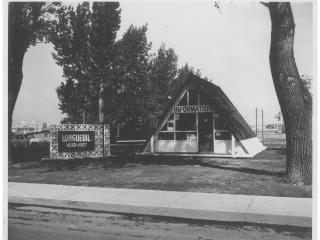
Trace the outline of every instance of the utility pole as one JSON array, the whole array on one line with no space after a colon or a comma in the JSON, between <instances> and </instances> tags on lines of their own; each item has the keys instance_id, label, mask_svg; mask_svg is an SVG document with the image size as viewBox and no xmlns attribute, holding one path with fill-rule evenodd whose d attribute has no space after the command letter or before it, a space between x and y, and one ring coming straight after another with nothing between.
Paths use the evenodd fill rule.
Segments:
<instances>
[{"instance_id":1,"label":"utility pole","mask_svg":"<svg viewBox=\"0 0 320 240\"><path fill-rule=\"evenodd\" d=\"M258 113L257 115L258 110L256 106L256 112L255 110L256 118L256 127L255 128L256 136L258 136L258 132L257 127L258 124L257 119L258 115L257 117Z\"/></svg>"},{"instance_id":2,"label":"utility pole","mask_svg":"<svg viewBox=\"0 0 320 240\"><path fill-rule=\"evenodd\" d=\"M256 135L258 138L258 111L261 111L261 140L263 144L264 132L264 117L263 108L259 109L256 107L255 113L256 115Z\"/></svg>"}]
</instances>

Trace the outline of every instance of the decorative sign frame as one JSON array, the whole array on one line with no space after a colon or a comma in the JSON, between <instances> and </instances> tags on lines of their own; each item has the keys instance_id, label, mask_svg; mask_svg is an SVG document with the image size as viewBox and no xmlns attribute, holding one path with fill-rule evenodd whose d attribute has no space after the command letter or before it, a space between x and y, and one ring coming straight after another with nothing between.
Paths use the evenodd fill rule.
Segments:
<instances>
[{"instance_id":1,"label":"decorative sign frame","mask_svg":"<svg viewBox=\"0 0 320 240\"><path fill-rule=\"evenodd\" d=\"M50 159L60 159L83 158L99 158L110 155L110 126L106 124L55 124L50 126L51 133L50 150ZM62 147L58 145L61 144L61 138L59 142L59 136L63 133L68 134L72 134L73 131L76 134L83 132L84 135L94 131L94 139L91 140L94 145L93 150L88 150L74 151L66 151L66 146ZM86 136L83 136L78 139L86 140ZM89 135L92 136L92 134Z\"/></svg>"}]
</instances>

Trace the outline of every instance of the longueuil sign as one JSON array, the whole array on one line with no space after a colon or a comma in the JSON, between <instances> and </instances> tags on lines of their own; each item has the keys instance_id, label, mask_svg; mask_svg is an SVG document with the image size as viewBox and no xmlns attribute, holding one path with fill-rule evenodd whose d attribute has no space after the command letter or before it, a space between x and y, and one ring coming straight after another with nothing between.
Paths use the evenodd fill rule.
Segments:
<instances>
[{"instance_id":1,"label":"longueuil sign","mask_svg":"<svg viewBox=\"0 0 320 240\"><path fill-rule=\"evenodd\" d=\"M58 134L58 152L86 151L90 151L94 150L95 131L59 131Z\"/></svg>"},{"instance_id":2,"label":"longueuil sign","mask_svg":"<svg viewBox=\"0 0 320 240\"><path fill-rule=\"evenodd\" d=\"M56 124L50 126L51 133L50 150L50 158L55 159L85 158L98 158L110 155L110 129L109 125L105 124Z\"/></svg>"}]
</instances>

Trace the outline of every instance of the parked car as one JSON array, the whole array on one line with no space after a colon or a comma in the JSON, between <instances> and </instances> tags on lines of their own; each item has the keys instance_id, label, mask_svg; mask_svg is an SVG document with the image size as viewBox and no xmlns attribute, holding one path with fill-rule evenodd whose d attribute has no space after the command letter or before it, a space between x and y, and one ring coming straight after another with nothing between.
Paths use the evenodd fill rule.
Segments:
<instances>
[{"instance_id":1,"label":"parked car","mask_svg":"<svg viewBox=\"0 0 320 240\"><path fill-rule=\"evenodd\" d=\"M31 133L22 134L24 133L16 133L12 134L11 141L10 141L13 147L18 148L36 148L49 146L50 139L50 135L48 130L47 130L39 132Z\"/></svg>"},{"instance_id":2,"label":"parked car","mask_svg":"<svg viewBox=\"0 0 320 240\"><path fill-rule=\"evenodd\" d=\"M26 137L30 139L30 146L31 148L44 147L49 146L50 140L50 135L48 130L43 130L45 131L30 133L26 134Z\"/></svg>"},{"instance_id":3,"label":"parked car","mask_svg":"<svg viewBox=\"0 0 320 240\"><path fill-rule=\"evenodd\" d=\"M11 136L10 142L11 146L13 146L15 148L29 148L30 146L30 139L27 138L24 133L13 133Z\"/></svg>"}]
</instances>

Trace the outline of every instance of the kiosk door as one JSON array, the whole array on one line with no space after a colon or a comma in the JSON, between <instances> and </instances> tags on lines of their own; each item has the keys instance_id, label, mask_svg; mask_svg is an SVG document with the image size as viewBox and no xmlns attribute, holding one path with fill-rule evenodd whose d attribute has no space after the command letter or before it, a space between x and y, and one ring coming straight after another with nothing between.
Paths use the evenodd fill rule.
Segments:
<instances>
[{"instance_id":1,"label":"kiosk door","mask_svg":"<svg viewBox=\"0 0 320 240\"><path fill-rule=\"evenodd\" d=\"M199 146L198 145L199 151L200 152L212 152L214 151L213 146L213 114L209 112L207 113L199 113L198 116L198 132L199 138L198 142Z\"/></svg>"}]
</instances>

